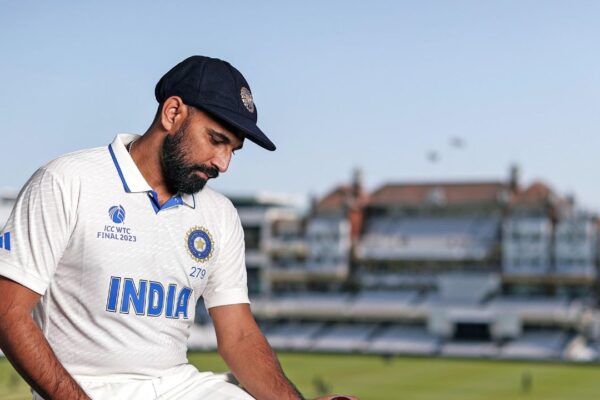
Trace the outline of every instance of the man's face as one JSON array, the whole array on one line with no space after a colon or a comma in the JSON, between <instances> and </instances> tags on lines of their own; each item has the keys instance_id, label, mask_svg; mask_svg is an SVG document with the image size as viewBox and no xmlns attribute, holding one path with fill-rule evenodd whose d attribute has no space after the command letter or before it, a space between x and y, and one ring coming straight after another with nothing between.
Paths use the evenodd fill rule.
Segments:
<instances>
[{"instance_id":1,"label":"man's face","mask_svg":"<svg viewBox=\"0 0 600 400\"><path fill-rule=\"evenodd\" d=\"M234 151L241 149L243 141L222 125L201 111L193 110L189 106L190 112L180 128L174 133L166 136L163 142L161 160L164 180L167 187L171 193L185 193L190 194L200 191L204 186L208 179L215 178L221 173L227 170Z\"/></svg>"}]
</instances>

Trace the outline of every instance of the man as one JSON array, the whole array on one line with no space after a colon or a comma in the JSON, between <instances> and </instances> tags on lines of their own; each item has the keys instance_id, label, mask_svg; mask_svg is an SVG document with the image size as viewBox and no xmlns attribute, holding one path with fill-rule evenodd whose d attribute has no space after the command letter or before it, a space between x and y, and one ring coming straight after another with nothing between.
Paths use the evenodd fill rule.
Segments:
<instances>
[{"instance_id":1,"label":"man","mask_svg":"<svg viewBox=\"0 0 600 400\"><path fill-rule=\"evenodd\" d=\"M239 218L230 201L204 184L227 170L233 153L241 148L246 138L271 151L276 147L256 125L257 115L250 88L240 72L224 61L194 55L174 67L158 82L155 93L159 106L155 119L144 135L118 135L109 146L67 154L40 168L24 186L1 237L11 241L0 253L0 346L16 369L33 388L35 399L297 399L302 397L285 376L276 357L252 318L247 294L243 234ZM226 381L225 375L200 372L186 362L186 343L194 316L194 304L202 296L214 323L220 354L245 390Z\"/></svg>"}]
</instances>

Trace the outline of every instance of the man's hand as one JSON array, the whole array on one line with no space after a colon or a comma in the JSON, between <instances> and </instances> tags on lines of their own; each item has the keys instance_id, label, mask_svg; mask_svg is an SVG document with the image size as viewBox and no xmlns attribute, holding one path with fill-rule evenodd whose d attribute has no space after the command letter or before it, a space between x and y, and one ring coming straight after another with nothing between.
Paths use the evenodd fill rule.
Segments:
<instances>
[{"instance_id":1,"label":"man's hand","mask_svg":"<svg viewBox=\"0 0 600 400\"><path fill-rule=\"evenodd\" d=\"M219 352L235 377L252 396L260 400L298 400L303 399L302 395L286 377L279 363L275 354L258 327L252 315L248 304L237 304L215 307L209 309L216 330Z\"/></svg>"},{"instance_id":2,"label":"man's hand","mask_svg":"<svg viewBox=\"0 0 600 400\"><path fill-rule=\"evenodd\" d=\"M32 311L40 298L39 294L13 281L0 277L0 340L0 347L13 366L37 393L47 400L60 399L89 400L88 396L73 378L69 374L60 363L40 329L31 316Z\"/></svg>"}]
</instances>

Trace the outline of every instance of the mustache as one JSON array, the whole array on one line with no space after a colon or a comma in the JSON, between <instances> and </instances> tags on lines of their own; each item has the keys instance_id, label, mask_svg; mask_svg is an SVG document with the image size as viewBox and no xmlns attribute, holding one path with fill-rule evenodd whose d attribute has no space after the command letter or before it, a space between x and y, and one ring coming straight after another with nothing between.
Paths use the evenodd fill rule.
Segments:
<instances>
[{"instance_id":1,"label":"mustache","mask_svg":"<svg viewBox=\"0 0 600 400\"><path fill-rule=\"evenodd\" d=\"M208 166L204 164L197 164L190 168L191 172L197 171L205 173L208 177L210 179L216 178L219 176L219 172L217 168Z\"/></svg>"}]
</instances>

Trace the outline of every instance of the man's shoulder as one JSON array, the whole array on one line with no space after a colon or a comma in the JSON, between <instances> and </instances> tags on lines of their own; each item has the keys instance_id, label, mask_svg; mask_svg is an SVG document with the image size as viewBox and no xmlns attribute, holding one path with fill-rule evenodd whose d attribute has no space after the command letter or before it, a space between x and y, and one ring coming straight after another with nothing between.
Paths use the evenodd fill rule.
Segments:
<instances>
[{"instance_id":1,"label":"man's shoulder","mask_svg":"<svg viewBox=\"0 0 600 400\"><path fill-rule=\"evenodd\" d=\"M222 209L225 213L238 213L230 199L221 193L213 189L207 184L202 190L195 195L197 201L203 204L207 205L209 204L216 208Z\"/></svg>"},{"instance_id":2,"label":"man's shoulder","mask_svg":"<svg viewBox=\"0 0 600 400\"><path fill-rule=\"evenodd\" d=\"M80 150L62 155L45 164L42 169L56 176L66 179L71 179L87 175L92 175L98 172L98 168L103 168L110 161L110 157L107 146L88 149Z\"/></svg>"}]
</instances>

